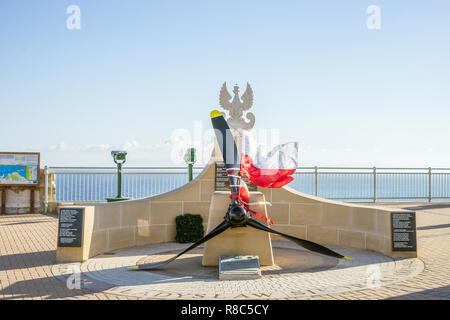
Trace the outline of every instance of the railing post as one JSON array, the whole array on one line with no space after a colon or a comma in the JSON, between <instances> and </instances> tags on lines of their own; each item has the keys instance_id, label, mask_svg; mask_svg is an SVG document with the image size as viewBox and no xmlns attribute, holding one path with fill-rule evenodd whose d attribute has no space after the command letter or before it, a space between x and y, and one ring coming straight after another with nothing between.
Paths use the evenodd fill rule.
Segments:
<instances>
[{"instance_id":1,"label":"railing post","mask_svg":"<svg viewBox=\"0 0 450 320\"><path fill-rule=\"evenodd\" d=\"M314 168L315 172L314 170L315 180L315 196L319 195L318 194L318 168L316 165Z\"/></svg>"},{"instance_id":2,"label":"railing post","mask_svg":"<svg viewBox=\"0 0 450 320\"><path fill-rule=\"evenodd\" d=\"M376 167L373 167L373 201L375 204L376 200Z\"/></svg>"},{"instance_id":3,"label":"railing post","mask_svg":"<svg viewBox=\"0 0 450 320\"><path fill-rule=\"evenodd\" d=\"M48 211L48 166L45 166L44 171L44 207L44 213L47 213Z\"/></svg>"},{"instance_id":4,"label":"railing post","mask_svg":"<svg viewBox=\"0 0 450 320\"><path fill-rule=\"evenodd\" d=\"M430 166L428 169L428 182L429 186L428 195L428 202L431 202L432 200L432 169Z\"/></svg>"}]
</instances>

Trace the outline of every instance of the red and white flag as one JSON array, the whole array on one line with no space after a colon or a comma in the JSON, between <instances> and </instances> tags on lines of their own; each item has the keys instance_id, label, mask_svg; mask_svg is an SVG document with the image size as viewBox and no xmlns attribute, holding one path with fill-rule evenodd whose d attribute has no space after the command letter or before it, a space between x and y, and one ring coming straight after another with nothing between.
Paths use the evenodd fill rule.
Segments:
<instances>
[{"instance_id":1,"label":"red and white flag","mask_svg":"<svg viewBox=\"0 0 450 320\"><path fill-rule=\"evenodd\" d=\"M262 147L257 144L256 139L250 132L243 130L242 137L241 160L241 174L248 177L248 181L256 185L267 188L279 188L287 184L293 180L291 176L295 171L297 167L298 151L298 146L297 142L291 142L275 146L271 151L265 152Z\"/></svg>"},{"instance_id":2,"label":"red and white flag","mask_svg":"<svg viewBox=\"0 0 450 320\"><path fill-rule=\"evenodd\" d=\"M245 208L248 211L254 215L268 222L269 226L274 224L272 220L261 214L251 209L250 210L250 205L255 205L262 204L266 205L267 204L271 204L267 202L253 203L250 202L249 193L247 186L244 180L240 178L240 186L239 191L238 200Z\"/></svg>"}]
</instances>

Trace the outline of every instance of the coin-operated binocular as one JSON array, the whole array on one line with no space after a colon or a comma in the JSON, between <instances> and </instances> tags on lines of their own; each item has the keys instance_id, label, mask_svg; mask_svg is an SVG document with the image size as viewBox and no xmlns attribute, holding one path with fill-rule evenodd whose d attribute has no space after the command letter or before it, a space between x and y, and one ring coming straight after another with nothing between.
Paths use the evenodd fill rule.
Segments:
<instances>
[{"instance_id":1,"label":"coin-operated binocular","mask_svg":"<svg viewBox=\"0 0 450 320\"><path fill-rule=\"evenodd\" d=\"M128 200L131 198L122 197L122 165L126 162L126 158L127 152L125 151L111 151L111 157L112 155L114 161L117 165L117 196L114 198L106 198L107 201L110 202Z\"/></svg>"},{"instance_id":2,"label":"coin-operated binocular","mask_svg":"<svg viewBox=\"0 0 450 320\"><path fill-rule=\"evenodd\" d=\"M189 181L192 181L193 179L193 166L196 161L196 149L194 148L188 148L186 152L184 157L184 161L188 164L188 173Z\"/></svg>"}]
</instances>

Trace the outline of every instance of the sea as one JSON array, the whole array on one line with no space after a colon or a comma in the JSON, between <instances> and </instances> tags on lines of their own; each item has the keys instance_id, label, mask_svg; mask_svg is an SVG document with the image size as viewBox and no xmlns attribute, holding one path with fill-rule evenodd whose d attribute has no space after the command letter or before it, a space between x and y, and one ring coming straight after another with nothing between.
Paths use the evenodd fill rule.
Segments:
<instances>
[{"instance_id":1,"label":"sea","mask_svg":"<svg viewBox=\"0 0 450 320\"><path fill-rule=\"evenodd\" d=\"M298 171L293 175L294 179L288 186L301 192L329 199L354 202L391 201L426 201L430 200L435 201L450 201L450 171L432 173L431 177L428 172L423 171L409 172L378 172L375 177L372 171L365 170L350 172L348 170L339 172L335 170L320 173L316 176L312 171ZM57 173L53 186L55 190L55 198L49 200L60 202L102 202L107 198L116 197L118 193L117 186L117 175L114 170L88 173L75 170L67 171ZM122 179L122 196L137 199L143 198L170 191L188 183L188 176L185 170L161 170L157 172L124 172ZM194 178L200 171L194 172Z\"/></svg>"}]
</instances>

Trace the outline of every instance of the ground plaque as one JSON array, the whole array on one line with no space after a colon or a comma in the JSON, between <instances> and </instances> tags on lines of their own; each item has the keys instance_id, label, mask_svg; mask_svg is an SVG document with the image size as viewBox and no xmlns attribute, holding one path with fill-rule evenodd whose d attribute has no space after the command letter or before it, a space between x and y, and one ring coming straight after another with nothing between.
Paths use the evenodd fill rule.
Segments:
<instances>
[{"instance_id":1,"label":"ground plaque","mask_svg":"<svg viewBox=\"0 0 450 320\"><path fill-rule=\"evenodd\" d=\"M256 279L261 278L261 274L259 260L259 256L220 256L219 269L219 279L222 280L250 279Z\"/></svg>"},{"instance_id":2,"label":"ground plaque","mask_svg":"<svg viewBox=\"0 0 450 320\"><path fill-rule=\"evenodd\" d=\"M408 213L396 213L391 213L392 237L392 251L417 251L416 238L416 227L415 214L414 212Z\"/></svg>"},{"instance_id":3,"label":"ground plaque","mask_svg":"<svg viewBox=\"0 0 450 320\"><path fill-rule=\"evenodd\" d=\"M226 167L224 162L216 162L215 167L215 190L218 191L230 191L230 184L228 176L226 171ZM257 186L247 181L247 177L243 176L243 180L246 182L248 190L251 191L257 191Z\"/></svg>"},{"instance_id":4,"label":"ground plaque","mask_svg":"<svg viewBox=\"0 0 450 320\"><path fill-rule=\"evenodd\" d=\"M82 245L83 226L84 208L61 208L59 214L58 239L58 247L81 247Z\"/></svg>"}]
</instances>

